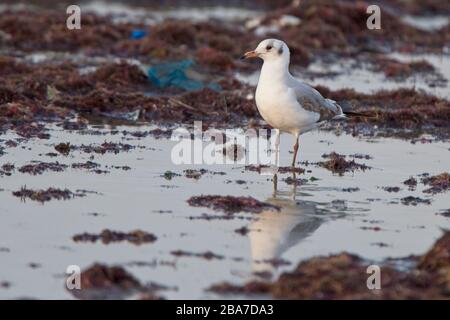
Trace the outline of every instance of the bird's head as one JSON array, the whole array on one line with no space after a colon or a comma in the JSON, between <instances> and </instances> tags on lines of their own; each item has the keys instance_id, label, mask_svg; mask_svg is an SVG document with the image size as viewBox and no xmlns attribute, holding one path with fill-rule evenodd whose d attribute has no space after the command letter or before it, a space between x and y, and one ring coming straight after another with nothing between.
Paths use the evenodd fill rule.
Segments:
<instances>
[{"instance_id":1,"label":"bird's head","mask_svg":"<svg viewBox=\"0 0 450 320\"><path fill-rule=\"evenodd\" d=\"M289 61L289 55L290 55L288 46L283 41L276 39L268 39L261 41L255 50L247 52L240 59L256 58L260 58L266 61L276 61L278 60Z\"/></svg>"}]
</instances>

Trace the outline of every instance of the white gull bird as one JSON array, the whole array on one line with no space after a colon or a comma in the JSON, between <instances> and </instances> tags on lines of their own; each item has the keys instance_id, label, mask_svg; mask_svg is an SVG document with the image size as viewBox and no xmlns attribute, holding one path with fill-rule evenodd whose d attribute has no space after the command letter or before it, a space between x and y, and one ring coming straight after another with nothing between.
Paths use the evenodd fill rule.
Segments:
<instances>
[{"instance_id":1,"label":"white gull bird","mask_svg":"<svg viewBox=\"0 0 450 320\"><path fill-rule=\"evenodd\" d=\"M278 166L279 143L280 139L280 132L286 132L294 135L295 139L294 152L292 166L295 166L296 159L298 148L298 140L300 135L317 127L326 121L336 119L344 119L346 116L342 109L335 101L325 98L315 89L292 76L289 71L290 53L288 46L283 41L275 39L266 39L259 43L256 49L245 53L241 58L260 58L264 61L259 78L255 98L257 107L263 119L276 130L276 138L275 142L276 150L276 162Z\"/></svg>"}]
</instances>

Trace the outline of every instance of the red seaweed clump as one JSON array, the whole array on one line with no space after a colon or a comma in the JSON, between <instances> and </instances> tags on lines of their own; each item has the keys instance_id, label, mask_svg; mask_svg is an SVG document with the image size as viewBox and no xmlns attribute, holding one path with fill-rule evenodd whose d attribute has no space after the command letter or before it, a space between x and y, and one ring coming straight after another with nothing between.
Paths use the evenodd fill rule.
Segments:
<instances>
[{"instance_id":1,"label":"red seaweed clump","mask_svg":"<svg viewBox=\"0 0 450 320\"><path fill-rule=\"evenodd\" d=\"M83 26L82 30L69 30L66 26L66 16L57 13L59 11L45 10L21 10L19 11L4 11L0 17L0 30L10 36L4 41L6 46L10 46L25 51L45 50L58 51L67 51L76 52L82 49L88 50L92 53L103 53L109 51L116 43L122 39L127 38L132 29L131 25L121 24L113 25L108 17L104 18L90 13L83 13Z\"/></svg>"},{"instance_id":2,"label":"red seaweed clump","mask_svg":"<svg viewBox=\"0 0 450 320\"><path fill-rule=\"evenodd\" d=\"M357 163L353 160L349 160L351 161L346 160L344 155L337 154L335 151L331 153L322 155L322 157L328 159L328 160L316 163L320 166L340 175L342 175L346 172L353 172L359 170L364 171L371 168L364 164Z\"/></svg>"},{"instance_id":3,"label":"red seaweed clump","mask_svg":"<svg viewBox=\"0 0 450 320\"><path fill-rule=\"evenodd\" d=\"M414 177L411 177L409 178L403 182L405 185L409 186L410 189L414 189L417 185L418 182L417 181Z\"/></svg>"},{"instance_id":4,"label":"red seaweed clump","mask_svg":"<svg viewBox=\"0 0 450 320\"><path fill-rule=\"evenodd\" d=\"M427 94L419 92L413 89L400 89L392 91L380 91L373 94L366 94L358 93L351 89L346 89L333 91L321 86L315 88L327 97L337 101L346 101L351 104L353 111L367 113L371 116L363 117L350 118L350 124L353 122L371 124L375 124L382 128L386 128L409 129L418 130L425 126L446 129L450 124L450 101Z\"/></svg>"},{"instance_id":5,"label":"red seaweed clump","mask_svg":"<svg viewBox=\"0 0 450 320\"><path fill-rule=\"evenodd\" d=\"M60 162L50 162L52 163L44 162L34 162L34 163L22 166L17 170L22 173L27 173L33 175L40 175L47 171L57 172L61 172L65 170L67 167L67 165L59 163Z\"/></svg>"},{"instance_id":6,"label":"red seaweed clump","mask_svg":"<svg viewBox=\"0 0 450 320\"><path fill-rule=\"evenodd\" d=\"M68 155L70 153L71 147L69 142L65 143L60 143L54 146L55 150L64 155Z\"/></svg>"},{"instance_id":7,"label":"red seaweed clump","mask_svg":"<svg viewBox=\"0 0 450 320\"><path fill-rule=\"evenodd\" d=\"M370 263L355 255L343 253L326 257L315 257L299 263L293 271L282 273L275 282L250 281L243 285L238 285L223 283L211 286L208 290L220 294L240 294L269 296L278 299L427 299L450 299L450 289L450 233L446 232L434 245L428 252L419 258L415 266L405 271L398 270L386 264L380 265L381 271L380 283L381 289L370 290L367 285L369 273L367 271ZM410 257L404 260L410 262Z\"/></svg>"},{"instance_id":8,"label":"red seaweed clump","mask_svg":"<svg viewBox=\"0 0 450 320\"><path fill-rule=\"evenodd\" d=\"M101 85L107 85L109 89L125 90L130 87L135 86L149 87L148 79L146 75L137 65L133 65L123 62L119 63L115 63L109 64L104 65L88 76L88 79L94 83L98 83Z\"/></svg>"},{"instance_id":9,"label":"red seaweed clump","mask_svg":"<svg viewBox=\"0 0 450 320\"><path fill-rule=\"evenodd\" d=\"M74 169L82 169L93 170L99 168L101 165L98 163L90 161L87 161L83 163L74 163L70 166Z\"/></svg>"},{"instance_id":10,"label":"red seaweed clump","mask_svg":"<svg viewBox=\"0 0 450 320\"><path fill-rule=\"evenodd\" d=\"M15 165L10 163L6 163L0 167L0 176L4 175L9 176L11 176L13 171L15 170Z\"/></svg>"},{"instance_id":11,"label":"red seaweed clump","mask_svg":"<svg viewBox=\"0 0 450 320\"><path fill-rule=\"evenodd\" d=\"M416 206L419 204L424 204L429 205L431 204L431 200L418 197L410 196L408 196L401 199L401 203L405 205L409 205Z\"/></svg>"},{"instance_id":12,"label":"red seaweed clump","mask_svg":"<svg viewBox=\"0 0 450 320\"><path fill-rule=\"evenodd\" d=\"M18 191L11 192L14 196L19 197L24 200L27 199L44 203L50 201L54 199L59 200L68 200L77 197L81 197L85 196L85 192L80 192L74 193L67 189L62 190L62 189L53 188L49 188L45 190L36 190L28 189L25 187L23 187Z\"/></svg>"},{"instance_id":13,"label":"red seaweed clump","mask_svg":"<svg viewBox=\"0 0 450 320\"><path fill-rule=\"evenodd\" d=\"M423 178L422 181L425 185L431 186L429 188L424 190L423 193L428 193L435 194L444 192L450 189L450 174L446 172L434 176Z\"/></svg>"},{"instance_id":14,"label":"red seaweed clump","mask_svg":"<svg viewBox=\"0 0 450 320\"><path fill-rule=\"evenodd\" d=\"M112 267L97 263L87 269L82 271L81 276L81 289L77 290L69 290L76 298L84 300L99 299L113 299L122 298L142 290L142 286L140 282L123 268L119 266L110 266Z\"/></svg>"},{"instance_id":15,"label":"red seaweed clump","mask_svg":"<svg viewBox=\"0 0 450 320\"><path fill-rule=\"evenodd\" d=\"M391 78L405 78L418 73L426 74L435 72L435 68L428 62L424 60L419 61L407 62L402 62L382 56L375 59L375 70L383 72L386 77Z\"/></svg>"},{"instance_id":16,"label":"red seaweed clump","mask_svg":"<svg viewBox=\"0 0 450 320\"><path fill-rule=\"evenodd\" d=\"M112 299L123 299L128 298L134 294L138 294L147 300L159 300L163 298L156 295L155 292L166 287L155 284L152 286L147 286L142 284L132 275L121 266L108 266L100 263L96 263L81 272L80 289L73 290L69 290L71 294L78 299L86 300L101 299L99 300Z\"/></svg>"},{"instance_id":17,"label":"red seaweed clump","mask_svg":"<svg viewBox=\"0 0 450 320\"><path fill-rule=\"evenodd\" d=\"M427 253L421 257L418 266L419 269L428 271L429 272L436 272L443 269L447 271L447 276L450 271L450 233L446 232L443 237L441 237ZM448 278L447 281L450 281Z\"/></svg>"},{"instance_id":18,"label":"red seaweed clump","mask_svg":"<svg viewBox=\"0 0 450 320\"><path fill-rule=\"evenodd\" d=\"M222 71L225 70L229 70L235 66L234 62L228 54L224 53L212 48L208 47L204 47L197 50L196 55L196 59L199 64L211 67L214 70Z\"/></svg>"},{"instance_id":19,"label":"red seaweed clump","mask_svg":"<svg viewBox=\"0 0 450 320\"><path fill-rule=\"evenodd\" d=\"M114 286L122 287L123 289L136 288L142 287L138 280L131 275L124 269L120 267L112 266L114 267L108 267L104 265L98 264L94 264L93 266L83 271L81 279L82 279L81 287L84 289L91 289L110 288Z\"/></svg>"},{"instance_id":20,"label":"red seaweed clump","mask_svg":"<svg viewBox=\"0 0 450 320\"><path fill-rule=\"evenodd\" d=\"M251 197L239 197L229 196L210 195L206 196L195 196L188 199L188 204L195 207L206 207L211 208L218 211L222 211L228 214L231 214L239 212L246 212L259 213L265 210L272 210L279 211L280 209L279 207L266 202L262 202Z\"/></svg>"},{"instance_id":21,"label":"red seaweed clump","mask_svg":"<svg viewBox=\"0 0 450 320\"><path fill-rule=\"evenodd\" d=\"M99 145L94 144L90 145L72 146L71 148L76 150L80 150L86 153L95 153L99 154L112 153L117 154L121 152L127 152L137 147L134 146L129 144L124 143L106 142L105 140L105 142Z\"/></svg>"},{"instance_id":22,"label":"red seaweed clump","mask_svg":"<svg viewBox=\"0 0 450 320\"><path fill-rule=\"evenodd\" d=\"M76 242L96 242L100 240L103 244L108 244L114 242L118 242L127 241L133 244L140 245L140 244L149 243L156 241L157 237L152 234L139 230L137 230L125 233L123 232L113 231L106 229L99 234L84 233L73 236L73 240Z\"/></svg>"},{"instance_id":23,"label":"red seaweed clump","mask_svg":"<svg viewBox=\"0 0 450 320\"><path fill-rule=\"evenodd\" d=\"M23 118L22 119L18 121L18 124L15 128L16 133L22 137L29 139L30 138L49 139L50 135L46 132L47 130L43 124L28 123L20 124L22 122ZM32 117L28 119L32 120ZM11 104L8 105L11 106Z\"/></svg>"}]
</instances>

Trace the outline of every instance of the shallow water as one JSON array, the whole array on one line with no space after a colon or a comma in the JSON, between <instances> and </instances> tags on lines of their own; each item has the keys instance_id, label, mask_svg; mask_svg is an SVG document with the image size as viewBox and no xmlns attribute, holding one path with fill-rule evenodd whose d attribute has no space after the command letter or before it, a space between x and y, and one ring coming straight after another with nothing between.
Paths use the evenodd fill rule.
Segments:
<instances>
[{"instance_id":1,"label":"shallow water","mask_svg":"<svg viewBox=\"0 0 450 320\"><path fill-rule=\"evenodd\" d=\"M301 137L300 161L321 161L321 154L333 151L348 155L358 153L371 155L373 159L355 159L373 168L367 171L335 175L324 169L310 165L307 173L297 177L309 179L313 177L320 179L294 189L281 180L290 174L279 175L278 192L274 197L271 177L244 170L242 165L200 166L189 165L177 166L172 164L170 154L175 142L167 139L133 138L120 134L91 135L72 133L53 127L50 140L29 140L14 148L5 148L6 154L0 157L0 164L11 162L17 166L11 177L0 177L0 251L0 281L11 282L10 288L0 288L0 298L71 298L64 287L66 266L74 264L84 268L96 262L122 265L144 283L151 281L178 288L160 293L167 298L212 298L216 296L203 290L214 283L226 280L236 283L242 283L252 278L255 271L271 271L275 274L293 268L301 259L345 251L358 254L370 260L379 261L385 258L424 253L441 234L441 228L450 228L450 220L436 213L448 208L450 193L432 196L422 193L423 186L420 182L416 191L410 191L402 182L408 178L425 172L436 174L449 170L450 156L449 145L441 142L419 143L384 138L368 140L318 131L307 133ZM235 220L213 220L191 219L205 213L220 216L224 214L209 209L189 207L186 201L190 196L204 194L250 196L282 206L281 212L268 211L258 214L237 213ZM103 165L131 166L129 171L113 169L107 174L98 174L70 168L61 173L48 172L37 176L19 173L16 169L32 160L53 161L69 164L91 160ZM71 236L85 232L97 233L106 228L123 232L139 229L156 234L157 242L136 246L125 242L106 245L99 243L75 243ZM76 145L119 141L142 147L117 154L93 155L74 151L68 156L48 157L43 154L54 151L53 144L68 141ZM91 190L99 193L65 201L51 201L43 204L14 197L11 193L23 186L34 189L53 187ZM203 168L213 171L224 171L225 175L206 174L198 180L181 176L167 180L162 176L167 169L182 174L186 168ZM175 257L171 253L174 249L198 253L209 251L225 256L223 260L207 260L195 257ZM283 134L281 141L281 161L284 166L290 164L292 137ZM408 206L401 204L399 199L410 195L433 199L431 205ZM260 261L274 258L286 260L293 264L276 268ZM382 186L399 186L401 191L393 194L383 190ZM244 236L234 231L246 225L251 231ZM131 131L150 129L145 127L119 127ZM0 135L3 140L16 138L15 134ZM360 188L358 192L343 192L344 188ZM380 227L379 231L360 229L366 227ZM246 184L236 184L235 180L245 180ZM38 268L30 268L30 263L38 264Z\"/></svg>"}]
</instances>

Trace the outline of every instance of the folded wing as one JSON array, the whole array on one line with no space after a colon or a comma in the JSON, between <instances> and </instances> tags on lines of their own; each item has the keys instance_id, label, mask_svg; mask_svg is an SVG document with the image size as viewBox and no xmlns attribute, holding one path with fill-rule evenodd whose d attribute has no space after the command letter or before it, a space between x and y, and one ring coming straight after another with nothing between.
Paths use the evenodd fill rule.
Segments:
<instances>
[{"instance_id":1,"label":"folded wing","mask_svg":"<svg viewBox=\"0 0 450 320\"><path fill-rule=\"evenodd\" d=\"M310 86L297 80L293 84L292 89L297 101L303 109L316 113L320 115L318 122L334 119L335 117L344 116L341 107L333 100L324 98L318 91Z\"/></svg>"}]
</instances>

